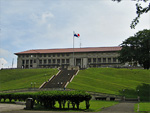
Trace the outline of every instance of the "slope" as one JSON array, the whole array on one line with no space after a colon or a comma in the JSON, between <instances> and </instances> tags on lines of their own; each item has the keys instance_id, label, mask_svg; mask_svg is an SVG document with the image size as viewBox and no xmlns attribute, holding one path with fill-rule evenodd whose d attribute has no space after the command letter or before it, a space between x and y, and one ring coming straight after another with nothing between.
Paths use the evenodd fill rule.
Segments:
<instances>
[{"instance_id":1,"label":"slope","mask_svg":"<svg viewBox=\"0 0 150 113\"><path fill-rule=\"evenodd\" d=\"M117 94L124 89L130 89L135 90L137 87L138 86L144 83L147 84L149 84L150 82L150 70L136 69L124 69L106 68L91 68L84 70L80 70L79 74L78 74L68 86L67 88L83 90L95 92L105 93L112 94Z\"/></svg>"},{"instance_id":2,"label":"slope","mask_svg":"<svg viewBox=\"0 0 150 113\"><path fill-rule=\"evenodd\" d=\"M39 88L41 84L45 81L47 81L50 77L58 72L58 70L56 69L13 69L9 70L0 70L0 91L9 90L18 89L31 88L31 84L32 86L33 87Z\"/></svg>"}]
</instances>

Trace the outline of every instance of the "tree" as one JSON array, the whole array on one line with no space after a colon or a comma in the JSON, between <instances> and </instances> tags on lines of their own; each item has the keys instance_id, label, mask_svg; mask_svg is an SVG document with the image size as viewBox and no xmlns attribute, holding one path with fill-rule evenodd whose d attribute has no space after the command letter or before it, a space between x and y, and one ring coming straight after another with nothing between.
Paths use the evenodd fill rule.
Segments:
<instances>
[{"instance_id":1,"label":"tree","mask_svg":"<svg viewBox=\"0 0 150 113\"><path fill-rule=\"evenodd\" d=\"M142 7L140 3L139 4L140 1L147 2L150 0L130 0L132 1L136 1L137 2L136 5L136 10L137 8L136 12L137 16L135 19L134 18L130 26L132 30L133 29L134 29L137 24L139 23L139 19L141 15L150 11L150 2L147 7ZM111 1L116 1L120 2L123 0L113 0Z\"/></svg>"},{"instance_id":2,"label":"tree","mask_svg":"<svg viewBox=\"0 0 150 113\"><path fill-rule=\"evenodd\" d=\"M145 30L137 32L134 36L132 36L127 39L121 44L119 45L123 48L119 51L120 55L118 58L119 59L121 63L130 62L134 62L139 63L142 67L143 65L144 69L149 69L150 67L150 30L146 30L145 28Z\"/></svg>"}]
</instances>

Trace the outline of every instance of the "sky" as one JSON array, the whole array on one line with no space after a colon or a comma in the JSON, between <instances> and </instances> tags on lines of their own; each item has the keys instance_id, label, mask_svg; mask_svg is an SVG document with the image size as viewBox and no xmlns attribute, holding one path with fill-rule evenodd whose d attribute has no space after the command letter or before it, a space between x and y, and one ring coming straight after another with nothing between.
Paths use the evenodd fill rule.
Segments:
<instances>
[{"instance_id":1,"label":"sky","mask_svg":"<svg viewBox=\"0 0 150 113\"><path fill-rule=\"evenodd\" d=\"M130 28L131 21L136 17L136 2L129 0L124 0L120 3L109 0L0 0L0 68L9 68L17 66L17 56L13 54L15 53L33 49L42 49L65 48L73 48L73 31L80 34L80 37L74 39L74 44L75 48L86 47L103 47L118 46L126 39L133 35L137 32L144 29L150 29L150 13L144 14L140 17L140 22L134 30ZM141 2L141 5L144 6L148 5L148 3Z\"/></svg>"}]
</instances>

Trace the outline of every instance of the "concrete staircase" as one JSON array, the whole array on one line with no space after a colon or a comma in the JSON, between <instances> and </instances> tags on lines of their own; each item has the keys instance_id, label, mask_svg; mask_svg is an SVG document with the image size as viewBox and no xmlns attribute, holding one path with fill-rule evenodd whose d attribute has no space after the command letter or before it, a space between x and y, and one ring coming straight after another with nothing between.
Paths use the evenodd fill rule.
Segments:
<instances>
[{"instance_id":1,"label":"concrete staircase","mask_svg":"<svg viewBox=\"0 0 150 113\"><path fill-rule=\"evenodd\" d=\"M65 88L69 82L71 82L75 74L76 75L78 71L79 70L61 70L58 74L53 76L48 82L44 83L42 87L40 88Z\"/></svg>"}]
</instances>

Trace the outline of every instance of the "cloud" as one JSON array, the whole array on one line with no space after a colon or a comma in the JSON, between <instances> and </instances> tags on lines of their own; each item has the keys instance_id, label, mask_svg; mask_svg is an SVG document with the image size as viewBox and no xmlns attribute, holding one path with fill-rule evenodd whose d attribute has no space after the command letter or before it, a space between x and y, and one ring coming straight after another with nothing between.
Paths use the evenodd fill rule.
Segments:
<instances>
[{"instance_id":1,"label":"cloud","mask_svg":"<svg viewBox=\"0 0 150 113\"><path fill-rule=\"evenodd\" d=\"M45 12L38 14L36 13L32 14L31 17L32 21L35 22L37 23L35 24L41 25L46 24L50 22L50 19L54 18L54 15L50 12Z\"/></svg>"},{"instance_id":2,"label":"cloud","mask_svg":"<svg viewBox=\"0 0 150 113\"><path fill-rule=\"evenodd\" d=\"M11 56L12 55L11 52L10 52L7 50L0 48L0 57L6 57L6 58Z\"/></svg>"},{"instance_id":3,"label":"cloud","mask_svg":"<svg viewBox=\"0 0 150 113\"><path fill-rule=\"evenodd\" d=\"M1 48L0 49L0 67L2 68L6 68L10 67L8 68L12 67L12 61L13 63L13 67L17 67L17 63L16 59L17 57L11 52L5 49Z\"/></svg>"},{"instance_id":4,"label":"cloud","mask_svg":"<svg viewBox=\"0 0 150 113\"><path fill-rule=\"evenodd\" d=\"M0 58L0 70L2 68L6 68L6 66L4 66L8 63L4 58Z\"/></svg>"}]
</instances>

